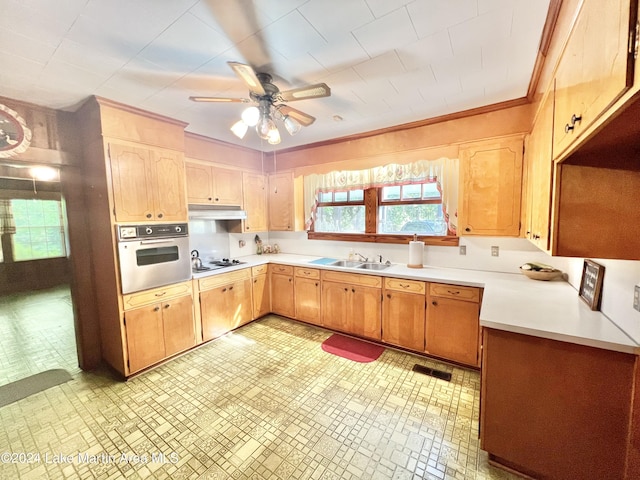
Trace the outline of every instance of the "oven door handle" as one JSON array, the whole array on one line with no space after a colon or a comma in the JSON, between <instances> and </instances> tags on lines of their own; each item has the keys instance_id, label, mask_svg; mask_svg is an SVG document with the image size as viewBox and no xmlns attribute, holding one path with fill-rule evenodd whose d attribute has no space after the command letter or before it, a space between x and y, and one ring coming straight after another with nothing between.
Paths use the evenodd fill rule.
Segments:
<instances>
[{"instance_id":1,"label":"oven door handle","mask_svg":"<svg viewBox=\"0 0 640 480\"><path fill-rule=\"evenodd\" d=\"M140 241L140 245L160 244L165 243L174 243L176 242L172 239L161 239L157 240L146 240Z\"/></svg>"}]
</instances>

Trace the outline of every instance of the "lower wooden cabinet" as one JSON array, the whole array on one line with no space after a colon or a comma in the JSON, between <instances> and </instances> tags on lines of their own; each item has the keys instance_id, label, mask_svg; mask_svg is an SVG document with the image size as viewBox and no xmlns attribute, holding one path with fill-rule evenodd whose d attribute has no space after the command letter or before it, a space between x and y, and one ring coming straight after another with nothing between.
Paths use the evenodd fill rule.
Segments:
<instances>
[{"instance_id":1,"label":"lower wooden cabinet","mask_svg":"<svg viewBox=\"0 0 640 480\"><path fill-rule=\"evenodd\" d=\"M206 341L223 335L228 332L249 322L252 318L253 311L252 306L252 287L249 268L228 273L212 276L200 280L200 303L203 340Z\"/></svg>"},{"instance_id":2,"label":"lower wooden cabinet","mask_svg":"<svg viewBox=\"0 0 640 480\"><path fill-rule=\"evenodd\" d=\"M193 313L193 303L191 295L186 295L169 299L135 308L124 312L124 321L126 332L128 360L128 373L132 374L161 361L175 354L193 347L196 343Z\"/></svg>"},{"instance_id":3,"label":"lower wooden cabinet","mask_svg":"<svg viewBox=\"0 0 640 480\"><path fill-rule=\"evenodd\" d=\"M574 480L593 479L615 479L628 480L640 478L640 464L637 444L640 418L638 356L493 329L485 327L484 331L480 414L481 448L489 453L489 460L525 474L530 478Z\"/></svg>"},{"instance_id":4,"label":"lower wooden cabinet","mask_svg":"<svg viewBox=\"0 0 640 480\"><path fill-rule=\"evenodd\" d=\"M376 340L381 340L381 289L382 281L381 277L328 271L322 271L322 323L325 327Z\"/></svg>"},{"instance_id":5,"label":"lower wooden cabinet","mask_svg":"<svg viewBox=\"0 0 640 480\"><path fill-rule=\"evenodd\" d=\"M421 352L425 351L425 282L388 278L384 278L384 286L382 308L382 342Z\"/></svg>"},{"instance_id":6,"label":"lower wooden cabinet","mask_svg":"<svg viewBox=\"0 0 640 480\"><path fill-rule=\"evenodd\" d=\"M427 295L426 326L426 344L425 353L471 366L480 366L479 352L480 338L479 313L481 292L479 288L430 283Z\"/></svg>"},{"instance_id":7,"label":"lower wooden cabinet","mask_svg":"<svg viewBox=\"0 0 640 480\"><path fill-rule=\"evenodd\" d=\"M264 264L252 268L252 286L253 308L253 318L256 319L261 317L271 312L271 293L270 283L268 275L268 265Z\"/></svg>"},{"instance_id":8,"label":"lower wooden cabinet","mask_svg":"<svg viewBox=\"0 0 640 480\"><path fill-rule=\"evenodd\" d=\"M295 318L319 326L322 324L321 313L321 294L320 271L317 269L312 269L296 267L295 270L294 291L295 303Z\"/></svg>"},{"instance_id":9,"label":"lower wooden cabinet","mask_svg":"<svg viewBox=\"0 0 640 480\"><path fill-rule=\"evenodd\" d=\"M295 316L294 289L293 272L293 267L284 265L271 264L269 268L271 284L271 308L273 313L292 318L296 317Z\"/></svg>"}]
</instances>

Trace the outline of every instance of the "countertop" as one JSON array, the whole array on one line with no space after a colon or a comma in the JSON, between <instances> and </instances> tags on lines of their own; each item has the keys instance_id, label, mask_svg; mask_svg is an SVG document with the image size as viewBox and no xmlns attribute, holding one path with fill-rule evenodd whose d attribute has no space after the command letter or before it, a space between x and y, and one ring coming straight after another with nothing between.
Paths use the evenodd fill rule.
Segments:
<instances>
[{"instance_id":1,"label":"countertop","mask_svg":"<svg viewBox=\"0 0 640 480\"><path fill-rule=\"evenodd\" d=\"M426 266L422 269L410 268L403 264L392 264L389 268L379 271L364 271L359 269L334 267L311 263L323 257L288 254L254 255L238 258L246 263L232 267L194 274L192 278L197 279L267 263L279 263L289 265L335 270L386 277L394 277L484 288L479 324L486 327L627 353L640 354L640 346L608 318L600 312L590 310L570 284L562 280L538 281L530 279L519 273L505 273Z\"/></svg>"}]
</instances>

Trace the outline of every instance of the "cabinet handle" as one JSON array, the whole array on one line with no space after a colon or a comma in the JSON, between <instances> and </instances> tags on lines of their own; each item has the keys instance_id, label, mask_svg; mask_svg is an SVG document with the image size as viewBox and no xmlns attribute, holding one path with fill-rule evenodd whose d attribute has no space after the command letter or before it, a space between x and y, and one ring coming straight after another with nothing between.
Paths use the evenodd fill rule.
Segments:
<instances>
[{"instance_id":1,"label":"cabinet handle","mask_svg":"<svg viewBox=\"0 0 640 480\"><path fill-rule=\"evenodd\" d=\"M399 286L401 286L403 288L409 288L410 286L410 284L401 284L400 282Z\"/></svg>"},{"instance_id":2,"label":"cabinet handle","mask_svg":"<svg viewBox=\"0 0 640 480\"><path fill-rule=\"evenodd\" d=\"M574 125L566 124L565 127L564 131L568 134L569 132L573 131L575 127Z\"/></svg>"},{"instance_id":3,"label":"cabinet handle","mask_svg":"<svg viewBox=\"0 0 640 480\"><path fill-rule=\"evenodd\" d=\"M161 297L165 295L166 293L166 291L164 291L160 293L156 293L155 296L157 297Z\"/></svg>"},{"instance_id":4,"label":"cabinet handle","mask_svg":"<svg viewBox=\"0 0 640 480\"><path fill-rule=\"evenodd\" d=\"M303 274L306 275L310 275L310 272L308 271L303 271Z\"/></svg>"},{"instance_id":5,"label":"cabinet handle","mask_svg":"<svg viewBox=\"0 0 640 480\"><path fill-rule=\"evenodd\" d=\"M571 122L574 126L577 122L581 122L582 116L580 115L573 114L571 120Z\"/></svg>"},{"instance_id":6,"label":"cabinet handle","mask_svg":"<svg viewBox=\"0 0 640 480\"><path fill-rule=\"evenodd\" d=\"M387 294L387 298L391 299L391 294Z\"/></svg>"},{"instance_id":7,"label":"cabinet handle","mask_svg":"<svg viewBox=\"0 0 640 480\"><path fill-rule=\"evenodd\" d=\"M226 292L227 290L226 286L225 288L223 288L222 292Z\"/></svg>"},{"instance_id":8,"label":"cabinet handle","mask_svg":"<svg viewBox=\"0 0 640 480\"><path fill-rule=\"evenodd\" d=\"M355 289L353 288L350 290L354 293L355 293Z\"/></svg>"},{"instance_id":9,"label":"cabinet handle","mask_svg":"<svg viewBox=\"0 0 640 480\"><path fill-rule=\"evenodd\" d=\"M166 309L170 307L170 304L167 304L163 307Z\"/></svg>"},{"instance_id":10,"label":"cabinet handle","mask_svg":"<svg viewBox=\"0 0 640 480\"><path fill-rule=\"evenodd\" d=\"M439 305L438 304L436 301L432 301L432 305L435 306Z\"/></svg>"},{"instance_id":11,"label":"cabinet handle","mask_svg":"<svg viewBox=\"0 0 640 480\"><path fill-rule=\"evenodd\" d=\"M152 216L152 214L148 213L147 215L146 213L146 218L151 218Z\"/></svg>"},{"instance_id":12,"label":"cabinet handle","mask_svg":"<svg viewBox=\"0 0 640 480\"><path fill-rule=\"evenodd\" d=\"M448 293L452 295L456 295L460 294L460 291L455 291L447 290Z\"/></svg>"},{"instance_id":13,"label":"cabinet handle","mask_svg":"<svg viewBox=\"0 0 640 480\"><path fill-rule=\"evenodd\" d=\"M156 306L153 311L156 312L160 310L160 307L158 306Z\"/></svg>"},{"instance_id":14,"label":"cabinet handle","mask_svg":"<svg viewBox=\"0 0 640 480\"><path fill-rule=\"evenodd\" d=\"M208 197L208 200L211 201L212 201L212 197Z\"/></svg>"},{"instance_id":15,"label":"cabinet handle","mask_svg":"<svg viewBox=\"0 0 640 480\"><path fill-rule=\"evenodd\" d=\"M158 218L163 218L163 214L161 213L159 213L158 216Z\"/></svg>"},{"instance_id":16,"label":"cabinet handle","mask_svg":"<svg viewBox=\"0 0 640 480\"><path fill-rule=\"evenodd\" d=\"M229 291L230 291L234 288L232 285L230 288L229 286Z\"/></svg>"},{"instance_id":17,"label":"cabinet handle","mask_svg":"<svg viewBox=\"0 0 640 480\"><path fill-rule=\"evenodd\" d=\"M316 282L315 285L316 287L320 285Z\"/></svg>"},{"instance_id":18,"label":"cabinet handle","mask_svg":"<svg viewBox=\"0 0 640 480\"><path fill-rule=\"evenodd\" d=\"M215 198L215 201L218 202L219 200L219 198Z\"/></svg>"},{"instance_id":19,"label":"cabinet handle","mask_svg":"<svg viewBox=\"0 0 640 480\"><path fill-rule=\"evenodd\" d=\"M471 230L471 228L470 227L466 227L465 230L466 232L470 232Z\"/></svg>"},{"instance_id":20,"label":"cabinet handle","mask_svg":"<svg viewBox=\"0 0 640 480\"><path fill-rule=\"evenodd\" d=\"M292 278L289 278L288 281L291 282L292 282Z\"/></svg>"},{"instance_id":21,"label":"cabinet handle","mask_svg":"<svg viewBox=\"0 0 640 480\"><path fill-rule=\"evenodd\" d=\"M346 293L348 290L348 288L345 287L344 290Z\"/></svg>"}]
</instances>

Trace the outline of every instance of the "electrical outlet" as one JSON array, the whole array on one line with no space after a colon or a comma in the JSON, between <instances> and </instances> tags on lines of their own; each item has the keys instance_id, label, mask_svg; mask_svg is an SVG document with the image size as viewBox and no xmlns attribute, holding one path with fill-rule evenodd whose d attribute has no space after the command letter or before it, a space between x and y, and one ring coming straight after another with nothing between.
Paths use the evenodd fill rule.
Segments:
<instances>
[{"instance_id":1,"label":"electrical outlet","mask_svg":"<svg viewBox=\"0 0 640 480\"><path fill-rule=\"evenodd\" d=\"M466 245L460 245L459 248L459 254L462 255L466 255Z\"/></svg>"},{"instance_id":2,"label":"electrical outlet","mask_svg":"<svg viewBox=\"0 0 640 480\"><path fill-rule=\"evenodd\" d=\"M640 285L636 285L634 289L634 295L633 308L638 311L640 312Z\"/></svg>"},{"instance_id":3,"label":"electrical outlet","mask_svg":"<svg viewBox=\"0 0 640 480\"><path fill-rule=\"evenodd\" d=\"M499 255L499 246L492 246L491 249L491 256L496 257L500 256Z\"/></svg>"}]
</instances>

